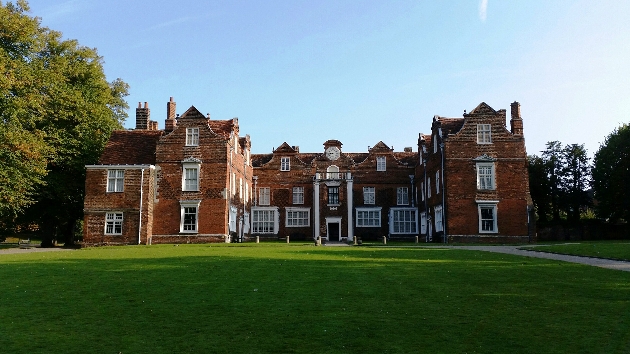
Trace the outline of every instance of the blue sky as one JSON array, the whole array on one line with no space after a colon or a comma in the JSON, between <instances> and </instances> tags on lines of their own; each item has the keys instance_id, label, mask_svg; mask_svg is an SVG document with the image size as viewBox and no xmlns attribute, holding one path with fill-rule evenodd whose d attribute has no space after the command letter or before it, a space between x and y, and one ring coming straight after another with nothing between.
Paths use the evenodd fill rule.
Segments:
<instances>
[{"instance_id":1,"label":"blue sky","mask_svg":"<svg viewBox=\"0 0 630 354\"><path fill-rule=\"evenodd\" d=\"M364 152L380 140L399 151L410 145L416 152L418 133L429 133L433 115L460 117L483 101L496 109L509 109L511 101L520 101L528 154L539 154L547 141L558 140L564 143L584 143L592 155L606 136L622 123L630 123L630 1L508 1L486 0L420 1L372 1L344 0L226 1L30 0L31 14L42 18L43 25L62 32L65 38L76 39L83 45L96 48L104 60L108 80L120 77L132 86L127 99L131 108L126 126L133 127L137 102L149 102L152 117L163 129L167 101L173 96L180 114L192 105L215 119L239 118L241 133L251 135L253 153L268 153L285 141L307 153L323 151L322 143L329 139L341 140L345 152Z\"/></svg>"}]
</instances>

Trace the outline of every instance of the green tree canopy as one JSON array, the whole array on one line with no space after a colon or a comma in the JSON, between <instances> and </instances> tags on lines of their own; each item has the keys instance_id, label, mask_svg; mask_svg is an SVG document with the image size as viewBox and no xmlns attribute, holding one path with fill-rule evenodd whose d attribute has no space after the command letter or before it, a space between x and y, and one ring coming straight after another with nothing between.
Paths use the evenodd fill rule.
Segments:
<instances>
[{"instance_id":1,"label":"green tree canopy","mask_svg":"<svg viewBox=\"0 0 630 354\"><path fill-rule=\"evenodd\" d=\"M85 172L83 166L96 162L112 130L122 127L128 106L124 100L129 86L120 79L108 83L103 70L102 59L95 49L82 46L75 40L63 40L61 33L41 26L40 19L28 15L29 8L26 1L20 0L15 3L0 4L0 118L3 124L0 128L0 216L5 222L18 216L26 222L39 224L50 240L59 234L67 235L75 221L81 218Z\"/></svg>"},{"instance_id":2,"label":"green tree canopy","mask_svg":"<svg viewBox=\"0 0 630 354\"><path fill-rule=\"evenodd\" d=\"M594 165L592 173L593 179L594 197L596 201L596 212L599 217L615 221L622 219L626 221L630 221L630 125L624 124L609 135L596 153L594 159Z\"/></svg>"}]
</instances>

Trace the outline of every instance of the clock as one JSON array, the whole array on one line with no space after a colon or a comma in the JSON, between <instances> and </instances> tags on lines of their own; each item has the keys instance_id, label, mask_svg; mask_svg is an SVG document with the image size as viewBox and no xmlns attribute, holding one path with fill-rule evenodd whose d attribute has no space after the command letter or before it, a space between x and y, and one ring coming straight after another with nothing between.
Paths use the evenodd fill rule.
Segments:
<instances>
[{"instance_id":1,"label":"clock","mask_svg":"<svg viewBox=\"0 0 630 354\"><path fill-rule=\"evenodd\" d=\"M328 147L325 152L326 157L330 160L337 160L340 156L340 152L339 148L335 146L330 146L332 147Z\"/></svg>"}]
</instances>

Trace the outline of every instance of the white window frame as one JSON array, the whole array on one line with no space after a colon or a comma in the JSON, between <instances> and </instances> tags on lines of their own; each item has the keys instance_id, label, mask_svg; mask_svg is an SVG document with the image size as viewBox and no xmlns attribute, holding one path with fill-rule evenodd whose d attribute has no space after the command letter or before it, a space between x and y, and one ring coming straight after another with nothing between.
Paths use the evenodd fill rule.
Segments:
<instances>
[{"instance_id":1,"label":"white window frame","mask_svg":"<svg viewBox=\"0 0 630 354\"><path fill-rule=\"evenodd\" d=\"M386 157L384 156L377 156L376 159L376 170L379 171L386 171Z\"/></svg>"},{"instance_id":2,"label":"white window frame","mask_svg":"<svg viewBox=\"0 0 630 354\"><path fill-rule=\"evenodd\" d=\"M277 234L278 232L279 221L278 220L278 207L252 207L251 212L251 234Z\"/></svg>"},{"instance_id":3,"label":"white window frame","mask_svg":"<svg viewBox=\"0 0 630 354\"><path fill-rule=\"evenodd\" d=\"M290 171L290 157L281 157L281 165L280 170L283 171Z\"/></svg>"},{"instance_id":4,"label":"white window frame","mask_svg":"<svg viewBox=\"0 0 630 354\"><path fill-rule=\"evenodd\" d=\"M421 182L421 197L422 199L420 200L424 201L425 199L425 191L424 182Z\"/></svg>"},{"instance_id":5,"label":"white window frame","mask_svg":"<svg viewBox=\"0 0 630 354\"><path fill-rule=\"evenodd\" d=\"M249 234L250 230L250 213L248 212L244 212L243 219L243 233L245 234Z\"/></svg>"},{"instance_id":6,"label":"white window frame","mask_svg":"<svg viewBox=\"0 0 630 354\"><path fill-rule=\"evenodd\" d=\"M327 205L336 206L340 205L340 199L341 201L340 194L340 186L338 185L334 185L332 186L328 186L327 189ZM336 200L332 199L331 200L331 195L335 195L336 194ZM332 193L330 192L334 190L337 193Z\"/></svg>"},{"instance_id":7,"label":"white window frame","mask_svg":"<svg viewBox=\"0 0 630 354\"><path fill-rule=\"evenodd\" d=\"M199 186L200 164L198 163L184 163L182 171L182 191L199 191ZM189 171L191 174L193 170L196 178L189 178Z\"/></svg>"},{"instance_id":8,"label":"white window frame","mask_svg":"<svg viewBox=\"0 0 630 354\"><path fill-rule=\"evenodd\" d=\"M199 211L200 200L180 200L180 233L198 233ZM190 220L189 218L187 221L187 215L193 215L194 220L191 222L186 222Z\"/></svg>"},{"instance_id":9,"label":"white window frame","mask_svg":"<svg viewBox=\"0 0 630 354\"><path fill-rule=\"evenodd\" d=\"M259 190L259 205L270 205L270 187L260 187Z\"/></svg>"},{"instance_id":10,"label":"white window frame","mask_svg":"<svg viewBox=\"0 0 630 354\"><path fill-rule=\"evenodd\" d=\"M492 162L485 163L476 163L477 179L477 190L495 190L495 164Z\"/></svg>"},{"instance_id":11,"label":"white window frame","mask_svg":"<svg viewBox=\"0 0 630 354\"><path fill-rule=\"evenodd\" d=\"M406 187L397 187L397 205L409 205L409 197L408 188Z\"/></svg>"},{"instance_id":12,"label":"white window frame","mask_svg":"<svg viewBox=\"0 0 630 354\"><path fill-rule=\"evenodd\" d=\"M122 235L122 231L123 221L124 216L122 212L107 212L105 215L105 220L104 235Z\"/></svg>"},{"instance_id":13,"label":"white window frame","mask_svg":"<svg viewBox=\"0 0 630 354\"><path fill-rule=\"evenodd\" d=\"M310 227L310 208L287 207L285 210L285 227Z\"/></svg>"},{"instance_id":14,"label":"white window frame","mask_svg":"<svg viewBox=\"0 0 630 354\"><path fill-rule=\"evenodd\" d=\"M369 205L375 204L375 187L363 187L363 200L364 204Z\"/></svg>"},{"instance_id":15,"label":"white window frame","mask_svg":"<svg viewBox=\"0 0 630 354\"><path fill-rule=\"evenodd\" d=\"M492 143L491 130L491 124L477 124L477 144L490 144Z\"/></svg>"},{"instance_id":16,"label":"white window frame","mask_svg":"<svg viewBox=\"0 0 630 354\"><path fill-rule=\"evenodd\" d=\"M355 223L356 227L381 227L381 215L382 207L373 207L361 208L357 207L355 210L355 218L356 222Z\"/></svg>"},{"instance_id":17,"label":"white window frame","mask_svg":"<svg viewBox=\"0 0 630 354\"><path fill-rule=\"evenodd\" d=\"M124 179L125 169L111 169L107 171L107 185L106 190L108 193L113 192L124 192Z\"/></svg>"},{"instance_id":18,"label":"white window frame","mask_svg":"<svg viewBox=\"0 0 630 354\"><path fill-rule=\"evenodd\" d=\"M292 200L293 204L304 204L304 187L293 187L292 192Z\"/></svg>"},{"instance_id":19,"label":"white window frame","mask_svg":"<svg viewBox=\"0 0 630 354\"><path fill-rule=\"evenodd\" d=\"M418 212L416 208L390 208L390 234L418 234ZM399 218L403 215L403 219Z\"/></svg>"},{"instance_id":20,"label":"white window frame","mask_svg":"<svg viewBox=\"0 0 630 354\"><path fill-rule=\"evenodd\" d=\"M431 180L429 177L427 180L427 198L431 198Z\"/></svg>"},{"instance_id":21,"label":"white window frame","mask_svg":"<svg viewBox=\"0 0 630 354\"><path fill-rule=\"evenodd\" d=\"M439 169L436 173L435 178L436 182L435 183L436 191L436 195L440 193L440 172Z\"/></svg>"},{"instance_id":22,"label":"white window frame","mask_svg":"<svg viewBox=\"0 0 630 354\"><path fill-rule=\"evenodd\" d=\"M440 232L444 230L443 225L443 210L441 204L440 206L436 206L434 209L435 219L435 230L436 232Z\"/></svg>"},{"instance_id":23,"label":"white window frame","mask_svg":"<svg viewBox=\"0 0 630 354\"><path fill-rule=\"evenodd\" d=\"M230 232L236 232L237 230L236 226L237 214L237 208L234 206L230 206L229 211L229 217L228 221L229 229Z\"/></svg>"},{"instance_id":24,"label":"white window frame","mask_svg":"<svg viewBox=\"0 0 630 354\"><path fill-rule=\"evenodd\" d=\"M198 146L199 144L199 128L186 128L186 146Z\"/></svg>"},{"instance_id":25,"label":"white window frame","mask_svg":"<svg viewBox=\"0 0 630 354\"><path fill-rule=\"evenodd\" d=\"M433 137L433 141L434 153L437 153L438 149L438 142L437 135L434 135Z\"/></svg>"},{"instance_id":26,"label":"white window frame","mask_svg":"<svg viewBox=\"0 0 630 354\"><path fill-rule=\"evenodd\" d=\"M427 234L427 214L426 212L422 212L420 215L420 233L424 235Z\"/></svg>"},{"instance_id":27,"label":"white window frame","mask_svg":"<svg viewBox=\"0 0 630 354\"><path fill-rule=\"evenodd\" d=\"M478 201L478 207L479 229L479 233L498 233L497 212L497 202ZM482 211L483 209L487 210L491 210L492 214L492 219L483 219ZM487 222L490 221L490 223Z\"/></svg>"}]
</instances>

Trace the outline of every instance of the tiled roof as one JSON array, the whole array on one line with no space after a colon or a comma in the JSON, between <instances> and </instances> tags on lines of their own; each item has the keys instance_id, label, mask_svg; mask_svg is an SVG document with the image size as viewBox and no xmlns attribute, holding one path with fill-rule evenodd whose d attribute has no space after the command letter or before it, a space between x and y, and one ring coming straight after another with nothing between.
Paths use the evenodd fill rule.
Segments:
<instances>
[{"instance_id":1,"label":"tiled roof","mask_svg":"<svg viewBox=\"0 0 630 354\"><path fill-rule=\"evenodd\" d=\"M456 134L462 127L464 123L464 118L446 118L440 117L439 120L440 121L442 130L445 135L452 134Z\"/></svg>"},{"instance_id":2,"label":"tiled roof","mask_svg":"<svg viewBox=\"0 0 630 354\"><path fill-rule=\"evenodd\" d=\"M104 151L99 160L99 164L103 164L107 165L112 164L126 165L147 164L155 164L155 155L157 142L162 135L164 131L142 130L117 130L112 132L109 140L105 147Z\"/></svg>"},{"instance_id":3,"label":"tiled roof","mask_svg":"<svg viewBox=\"0 0 630 354\"><path fill-rule=\"evenodd\" d=\"M349 156L354 162L354 163L358 164L363 162L368 158L369 154L370 153L346 153L345 155Z\"/></svg>"},{"instance_id":4,"label":"tiled roof","mask_svg":"<svg viewBox=\"0 0 630 354\"><path fill-rule=\"evenodd\" d=\"M418 153L416 152L394 152L394 157L400 162L406 165L410 166L414 166L418 161Z\"/></svg>"},{"instance_id":5,"label":"tiled roof","mask_svg":"<svg viewBox=\"0 0 630 354\"><path fill-rule=\"evenodd\" d=\"M306 164L311 164L315 158L323 154L319 153L300 153L295 156L299 159L299 160Z\"/></svg>"},{"instance_id":6,"label":"tiled roof","mask_svg":"<svg viewBox=\"0 0 630 354\"><path fill-rule=\"evenodd\" d=\"M229 120L211 120L209 121L209 125L213 132L225 138L229 138L231 134L233 126L233 119Z\"/></svg>"},{"instance_id":7,"label":"tiled roof","mask_svg":"<svg viewBox=\"0 0 630 354\"><path fill-rule=\"evenodd\" d=\"M272 153L268 154L251 154L251 159L253 168L254 167L260 167L265 164L269 162L272 159L273 155Z\"/></svg>"}]
</instances>

